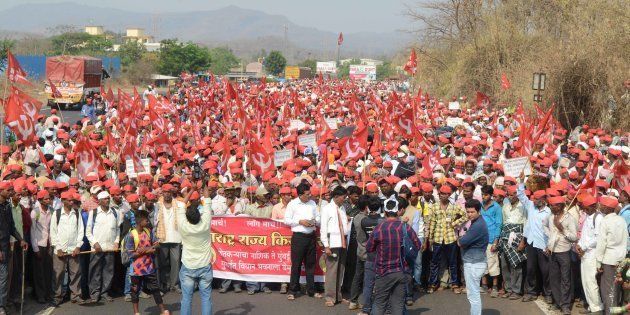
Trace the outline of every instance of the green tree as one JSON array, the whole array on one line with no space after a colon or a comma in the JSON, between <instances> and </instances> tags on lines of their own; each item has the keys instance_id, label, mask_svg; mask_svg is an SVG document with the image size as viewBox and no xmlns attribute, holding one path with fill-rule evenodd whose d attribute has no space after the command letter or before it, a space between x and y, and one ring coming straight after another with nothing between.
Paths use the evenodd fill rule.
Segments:
<instances>
[{"instance_id":1,"label":"green tree","mask_svg":"<svg viewBox=\"0 0 630 315\"><path fill-rule=\"evenodd\" d=\"M273 75L277 76L283 72L287 62L285 57L278 51L271 51L264 61L264 66L267 72Z\"/></svg>"},{"instance_id":2,"label":"green tree","mask_svg":"<svg viewBox=\"0 0 630 315\"><path fill-rule=\"evenodd\" d=\"M238 58L237 58L229 48L225 47L217 47L210 50L209 53L211 59L211 63L210 67L211 71L215 74L225 74L229 72L230 68L238 66L239 62Z\"/></svg>"},{"instance_id":3,"label":"green tree","mask_svg":"<svg viewBox=\"0 0 630 315\"><path fill-rule=\"evenodd\" d=\"M143 44L136 41L129 41L121 45L118 52L120 56L121 60L121 64L125 67L129 66L134 63L138 62L146 52L146 48Z\"/></svg>"},{"instance_id":4,"label":"green tree","mask_svg":"<svg viewBox=\"0 0 630 315\"><path fill-rule=\"evenodd\" d=\"M387 78L394 74L395 74L391 61L384 61L382 65L377 65L376 70L376 74L377 80L382 80Z\"/></svg>"},{"instance_id":5,"label":"green tree","mask_svg":"<svg viewBox=\"0 0 630 315\"><path fill-rule=\"evenodd\" d=\"M348 78L349 76L349 71L350 65L360 65L362 60L358 59L350 59L352 60L342 63L338 68L338 76L342 78Z\"/></svg>"},{"instance_id":6,"label":"green tree","mask_svg":"<svg viewBox=\"0 0 630 315\"><path fill-rule=\"evenodd\" d=\"M8 50L12 49L15 43L13 40L7 39L3 39L1 40L0 41L0 71L3 71L6 65L7 54Z\"/></svg>"},{"instance_id":7,"label":"green tree","mask_svg":"<svg viewBox=\"0 0 630 315\"><path fill-rule=\"evenodd\" d=\"M188 72L197 72L209 68L211 64L211 58L207 48L198 46L198 45L191 42L183 43L177 41L177 39L168 39L161 42L162 45L160 49L159 56L158 69L161 74L178 75L185 71Z\"/></svg>"},{"instance_id":8,"label":"green tree","mask_svg":"<svg viewBox=\"0 0 630 315\"><path fill-rule=\"evenodd\" d=\"M315 74L316 72L316 67L317 61L312 59L307 59L298 64L301 67L307 67L311 69L311 74Z\"/></svg>"},{"instance_id":9,"label":"green tree","mask_svg":"<svg viewBox=\"0 0 630 315\"><path fill-rule=\"evenodd\" d=\"M69 32L56 35L51 37L52 47L52 54L64 54L71 55L84 53L86 54L103 53L111 49L114 44L104 36L96 36L81 32Z\"/></svg>"}]
</instances>

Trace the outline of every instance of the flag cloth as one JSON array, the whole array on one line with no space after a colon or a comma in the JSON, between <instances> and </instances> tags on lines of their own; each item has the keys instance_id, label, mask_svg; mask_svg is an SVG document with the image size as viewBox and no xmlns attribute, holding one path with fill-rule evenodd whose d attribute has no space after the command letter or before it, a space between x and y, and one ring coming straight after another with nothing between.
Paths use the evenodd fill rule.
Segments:
<instances>
[{"instance_id":1,"label":"flag cloth","mask_svg":"<svg viewBox=\"0 0 630 315\"><path fill-rule=\"evenodd\" d=\"M417 62L417 58L416 53L414 48L412 48L410 54L409 58L407 62L404 67L404 69L408 74L413 76L416 74Z\"/></svg>"},{"instance_id":2,"label":"flag cloth","mask_svg":"<svg viewBox=\"0 0 630 315\"><path fill-rule=\"evenodd\" d=\"M342 45L344 39L343 37L343 33L341 32L340 31L338 38L338 45Z\"/></svg>"},{"instance_id":3,"label":"flag cloth","mask_svg":"<svg viewBox=\"0 0 630 315\"><path fill-rule=\"evenodd\" d=\"M8 80L13 83L18 83L20 84L33 85L28 81L26 72L22 69L19 63L13 54L9 51L7 51L7 55L8 65L6 71Z\"/></svg>"},{"instance_id":4,"label":"flag cloth","mask_svg":"<svg viewBox=\"0 0 630 315\"><path fill-rule=\"evenodd\" d=\"M61 93L57 88L52 82L49 78L48 81L48 82L51 89L52 95L55 98L62 98L62 94Z\"/></svg>"},{"instance_id":5,"label":"flag cloth","mask_svg":"<svg viewBox=\"0 0 630 315\"><path fill-rule=\"evenodd\" d=\"M503 73L501 76L501 87L503 90L507 90L511 88L511 84L506 75L506 74Z\"/></svg>"}]
</instances>

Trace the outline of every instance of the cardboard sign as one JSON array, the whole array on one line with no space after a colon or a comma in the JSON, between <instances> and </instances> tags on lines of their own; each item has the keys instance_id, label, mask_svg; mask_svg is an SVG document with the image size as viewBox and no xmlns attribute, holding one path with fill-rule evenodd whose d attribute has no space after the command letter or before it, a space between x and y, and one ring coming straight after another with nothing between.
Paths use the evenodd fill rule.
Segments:
<instances>
[{"instance_id":1,"label":"cardboard sign","mask_svg":"<svg viewBox=\"0 0 630 315\"><path fill-rule=\"evenodd\" d=\"M127 159L125 162L126 170L126 174L131 178L136 178L138 175L143 174L150 174L150 170L151 160L150 158L146 158L140 160L145 171L137 173L135 169L135 165L131 159Z\"/></svg>"},{"instance_id":2,"label":"cardboard sign","mask_svg":"<svg viewBox=\"0 0 630 315\"><path fill-rule=\"evenodd\" d=\"M532 174L531 164L528 157L517 157L519 158L506 159L502 161L505 176L510 176L515 178L519 177L523 170L526 176Z\"/></svg>"},{"instance_id":3,"label":"cardboard sign","mask_svg":"<svg viewBox=\"0 0 630 315\"><path fill-rule=\"evenodd\" d=\"M328 124L329 128L333 130L337 130L338 128L338 123L336 118L325 118L325 122Z\"/></svg>"},{"instance_id":4,"label":"cardboard sign","mask_svg":"<svg viewBox=\"0 0 630 315\"><path fill-rule=\"evenodd\" d=\"M282 166L282 164L288 160L292 159L293 155L293 150L289 149L284 149L286 150L278 150L274 151L274 163L276 167L281 166Z\"/></svg>"},{"instance_id":5,"label":"cardboard sign","mask_svg":"<svg viewBox=\"0 0 630 315\"><path fill-rule=\"evenodd\" d=\"M453 102L449 102L449 107L448 105L449 110L460 110L461 108L461 106L459 102L457 101Z\"/></svg>"},{"instance_id":6,"label":"cardboard sign","mask_svg":"<svg viewBox=\"0 0 630 315\"><path fill-rule=\"evenodd\" d=\"M448 117L447 120L447 126L454 128L459 125L464 125L463 118L457 117Z\"/></svg>"},{"instance_id":7,"label":"cardboard sign","mask_svg":"<svg viewBox=\"0 0 630 315\"><path fill-rule=\"evenodd\" d=\"M305 128L306 126L306 124L300 120L296 119L292 119L291 121L290 119L290 125L289 129L291 130L295 129L300 130Z\"/></svg>"},{"instance_id":8,"label":"cardboard sign","mask_svg":"<svg viewBox=\"0 0 630 315\"><path fill-rule=\"evenodd\" d=\"M302 135L298 137L298 141L299 145L304 146L308 146L313 148L317 148L316 134L309 134L307 135Z\"/></svg>"}]
</instances>

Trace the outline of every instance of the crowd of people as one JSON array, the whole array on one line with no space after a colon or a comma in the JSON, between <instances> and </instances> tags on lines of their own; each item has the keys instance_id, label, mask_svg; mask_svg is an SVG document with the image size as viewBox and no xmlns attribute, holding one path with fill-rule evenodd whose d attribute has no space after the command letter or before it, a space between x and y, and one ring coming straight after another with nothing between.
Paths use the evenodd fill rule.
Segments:
<instances>
[{"instance_id":1,"label":"crowd of people","mask_svg":"<svg viewBox=\"0 0 630 315\"><path fill-rule=\"evenodd\" d=\"M280 292L293 301L302 294L322 299L329 308L343 302L361 314L403 314L419 292L431 294L444 290L467 294L472 314L482 314L481 295L525 302L541 299L567 315L578 304L582 313L616 313L628 311L628 232L630 228L630 187L628 183L628 132L619 130L610 131L584 125L567 132L553 116L553 107L528 115L520 103L510 108L459 98L457 107L425 93L402 94L386 82L371 83L316 79L277 83L266 82L234 84L212 77L195 81L187 75L172 93L164 95L101 91L92 102L105 105L102 114L84 107L86 118L73 124L54 111L48 117L25 110L23 93L15 86L3 103L29 118L33 127L27 133L7 115L1 152L0 211L0 314L19 307L23 280L38 303L98 303L122 296L139 312L138 299L152 296L162 313L168 313L161 296L170 292L182 294L181 314L191 314L191 295L198 289L202 298L202 314L211 314L213 281L221 293L246 290L248 294ZM210 224L212 216L248 216L278 220L291 227L291 273L289 283L264 283L212 278ZM316 246L322 246L325 253L325 282L315 283ZM515 173L504 168L507 160L525 156L528 162ZM273 163L274 151L291 149L294 156L281 163ZM299 285L301 266L306 270L306 286ZM308 134L316 134L316 144L302 141ZM461 119L456 126L451 118Z\"/></svg>"}]
</instances>

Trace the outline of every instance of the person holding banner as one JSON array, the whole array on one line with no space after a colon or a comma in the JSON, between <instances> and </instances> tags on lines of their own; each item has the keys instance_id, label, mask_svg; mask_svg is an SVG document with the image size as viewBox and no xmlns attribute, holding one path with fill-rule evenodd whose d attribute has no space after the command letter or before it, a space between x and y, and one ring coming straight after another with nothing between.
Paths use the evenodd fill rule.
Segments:
<instances>
[{"instance_id":1,"label":"person holding banner","mask_svg":"<svg viewBox=\"0 0 630 315\"><path fill-rule=\"evenodd\" d=\"M178 208L178 216L181 220L177 222L178 229L181 236L182 249L181 260L182 265L179 274L182 292L181 311L182 315L191 315L192 297L196 286L198 286L201 300L201 312L198 314L207 315L212 315L212 283L213 277L211 261L212 259L211 235L210 230L212 217L211 208L211 200L209 197L209 192L206 185L203 194L203 200L200 200L200 194L196 191L191 191L184 200L186 207Z\"/></svg>"},{"instance_id":2,"label":"person holding banner","mask_svg":"<svg viewBox=\"0 0 630 315\"><path fill-rule=\"evenodd\" d=\"M288 299L293 301L300 290L299 281L302 264L304 264L306 273L307 292L308 296L312 297L321 298L321 294L315 291L314 273L316 260L316 236L315 232L316 226L320 224L320 216L315 202L311 200L310 187L307 183L301 183L296 188L298 197L289 202L285 214L284 223L290 226L293 233L291 240L291 270Z\"/></svg>"},{"instance_id":3,"label":"person holding banner","mask_svg":"<svg viewBox=\"0 0 630 315\"><path fill-rule=\"evenodd\" d=\"M345 259L347 255L347 236L350 231L347 215L344 208L342 206L347 196L347 191L343 186L338 186L331 192L331 202L321 209L321 219L320 238L325 249L326 259L325 305L331 307L342 300L341 288L343 284L344 273L345 269Z\"/></svg>"}]
</instances>

